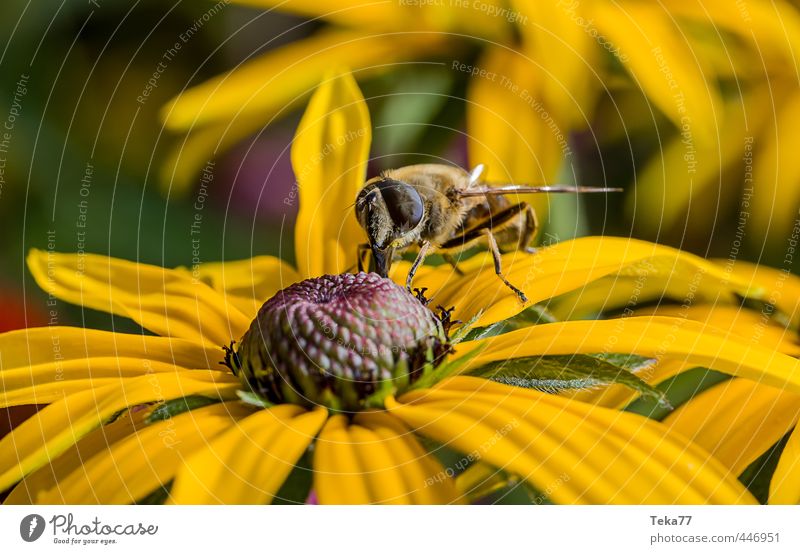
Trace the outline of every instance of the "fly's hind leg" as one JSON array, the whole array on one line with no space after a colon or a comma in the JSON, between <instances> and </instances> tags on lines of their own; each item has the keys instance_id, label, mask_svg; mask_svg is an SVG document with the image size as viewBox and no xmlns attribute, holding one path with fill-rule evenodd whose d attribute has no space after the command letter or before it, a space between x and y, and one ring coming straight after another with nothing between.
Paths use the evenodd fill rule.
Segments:
<instances>
[{"instance_id":1,"label":"fly's hind leg","mask_svg":"<svg viewBox=\"0 0 800 554\"><path fill-rule=\"evenodd\" d=\"M504 284L514 292L523 303L528 300L524 293L519 289L510 283L505 277L502 272L501 261L501 254L496 240L490 228L484 228L483 231L487 238L489 247L493 257L495 270L496 275L502 280Z\"/></svg>"},{"instance_id":2,"label":"fly's hind leg","mask_svg":"<svg viewBox=\"0 0 800 554\"><path fill-rule=\"evenodd\" d=\"M535 210L527 202L520 203L524 210L524 226L520 234L519 247L522 251L529 253L534 253L538 250L531 245L539 230L539 225Z\"/></svg>"}]
</instances>

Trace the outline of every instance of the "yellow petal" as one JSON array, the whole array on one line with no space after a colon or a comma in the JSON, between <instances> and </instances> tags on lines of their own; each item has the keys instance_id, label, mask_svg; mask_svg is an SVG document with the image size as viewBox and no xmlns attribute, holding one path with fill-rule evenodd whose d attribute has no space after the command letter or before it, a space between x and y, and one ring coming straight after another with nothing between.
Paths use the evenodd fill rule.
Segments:
<instances>
[{"instance_id":1,"label":"yellow petal","mask_svg":"<svg viewBox=\"0 0 800 554\"><path fill-rule=\"evenodd\" d=\"M738 306L701 304L696 306L684 307L669 305L635 310L637 315L652 315L674 317L686 317L692 320L704 323L716 328L731 338L738 337L758 345L764 346L794 357L800 356L800 346L797 342L796 332L780 325L767 317L764 313Z\"/></svg>"},{"instance_id":2,"label":"yellow petal","mask_svg":"<svg viewBox=\"0 0 800 554\"><path fill-rule=\"evenodd\" d=\"M172 364L141 358L106 357L95 357L67 361L57 364L42 364L0 372L0 406L4 407L16 405L33 404L45 404L60 399L69 394L114 384L121 384L123 380L153 373L172 373L184 370Z\"/></svg>"},{"instance_id":3,"label":"yellow petal","mask_svg":"<svg viewBox=\"0 0 800 554\"><path fill-rule=\"evenodd\" d=\"M369 504L372 499L364 474L364 470L356 453L348 428L347 417L339 415L331 417L323 428L317 440L314 455L314 488L321 503L328 504Z\"/></svg>"},{"instance_id":4,"label":"yellow petal","mask_svg":"<svg viewBox=\"0 0 800 554\"><path fill-rule=\"evenodd\" d=\"M598 30L620 48L620 53L628 57L624 64L636 83L662 112L669 117L679 130L686 129L688 140L693 145L716 142L719 130L716 125L714 114L719 112L721 102L715 83L707 81L693 52L693 46L685 34L680 32L673 19L659 6L643 3L628 2L623 5L607 2L595 2L590 17L594 17Z\"/></svg>"},{"instance_id":5,"label":"yellow petal","mask_svg":"<svg viewBox=\"0 0 800 554\"><path fill-rule=\"evenodd\" d=\"M704 367L747 378L772 386L800 393L800 361L771 349L727 336L716 328L686 319L653 316L648 318L643 316L607 320L562 322L539 325L480 340L461 343L455 346L457 358L477 348L484 348L468 365L475 368L487 362L535 355L611 352L628 353L654 358L680 361L699 367Z\"/></svg>"},{"instance_id":6,"label":"yellow petal","mask_svg":"<svg viewBox=\"0 0 800 554\"><path fill-rule=\"evenodd\" d=\"M496 275L489 255L477 256L458 266L465 273L461 277L448 267L439 267L436 272L421 273L414 286L427 287L435 293L435 302L444 306L455 306L454 318L467 322L478 313L482 314L475 325L484 326L515 315L530 305L576 290L582 294L562 307L557 303L558 315L570 315L575 303L580 302L587 285L606 276L613 275L596 288L591 307L602 306L618 275L631 276L633 282L642 281L640 296L654 295L658 298L666 290L669 297L691 290L697 300L707 297L735 299L734 292L742 296L754 296L761 292L756 286L732 276L717 265L701 258L675 249L647 242L613 237L587 237L565 241L530 254L517 251L503 256L504 273L510 282L524 291L530 300L529 304L522 304L517 297ZM625 287L624 292L631 294Z\"/></svg>"},{"instance_id":7,"label":"yellow petal","mask_svg":"<svg viewBox=\"0 0 800 554\"><path fill-rule=\"evenodd\" d=\"M665 425L703 447L735 474L739 475L783 436L792 429L800 416L800 396L743 379L732 379L700 393L668 415L663 421Z\"/></svg>"},{"instance_id":8,"label":"yellow petal","mask_svg":"<svg viewBox=\"0 0 800 554\"><path fill-rule=\"evenodd\" d=\"M210 441L251 413L253 409L238 402L226 402L196 409L150 425L100 451L65 478L61 479L54 488L45 491L37 497L37 503L48 504L64 503L69 504L126 504L141 500L158 488L166 485L172 479L183 460L205 446Z\"/></svg>"},{"instance_id":9,"label":"yellow petal","mask_svg":"<svg viewBox=\"0 0 800 554\"><path fill-rule=\"evenodd\" d=\"M800 326L800 277L794 275L787 269L775 269L767 266L754 264L738 260L718 260L717 263L724 267L726 271L741 281L751 283L755 286L761 287L769 293L763 297L770 303L777 306L780 311L787 315L795 328ZM789 263L797 254L796 246L788 245L793 249L787 253ZM772 314L766 313L767 317Z\"/></svg>"},{"instance_id":10,"label":"yellow petal","mask_svg":"<svg viewBox=\"0 0 800 554\"><path fill-rule=\"evenodd\" d=\"M397 419L383 412L364 412L357 415L355 419L356 426L350 426L353 431L360 426L359 432L362 443L372 439L378 442L374 445L358 447L359 456L372 473L367 478L374 485L373 499L382 495L397 503L426 504L447 504L460 502L454 484L434 455L425 451L410 431ZM402 481L397 494L391 495L380 489L381 481L392 480L391 473L397 473ZM385 453L383 457L383 465L370 456L369 452L378 452L381 447Z\"/></svg>"},{"instance_id":11,"label":"yellow petal","mask_svg":"<svg viewBox=\"0 0 800 554\"><path fill-rule=\"evenodd\" d=\"M360 413L353 424L348 424L342 416L334 416L323 430L317 442L314 461L315 479L314 486L321 504L426 504L454 502L456 498L455 489L451 480L433 456L425 452L408 430L402 424L383 413Z\"/></svg>"},{"instance_id":12,"label":"yellow petal","mask_svg":"<svg viewBox=\"0 0 800 554\"><path fill-rule=\"evenodd\" d=\"M199 281L194 281L180 272L155 266L91 254L60 254L32 249L27 259L30 270L40 287L48 293L71 303L130 318L147 329L159 335L208 342L220 346L242 335L250 321L236 308L226 303L225 297Z\"/></svg>"},{"instance_id":13,"label":"yellow petal","mask_svg":"<svg viewBox=\"0 0 800 554\"><path fill-rule=\"evenodd\" d=\"M235 303L248 318L253 319L262 304L277 292L302 279L299 275L289 264L278 258L271 256L258 256L243 260L201 264L198 269L184 269L217 291L224 294L229 301Z\"/></svg>"},{"instance_id":14,"label":"yellow petal","mask_svg":"<svg viewBox=\"0 0 800 554\"><path fill-rule=\"evenodd\" d=\"M770 482L769 499L769 504L800 504L800 427L795 427L782 452L777 466Z\"/></svg>"},{"instance_id":15,"label":"yellow petal","mask_svg":"<svg viewBox=\"0 0 800 554\"><path fill-rule=\"evenodd\" d=\"M725 468L696 445L671 434L659 423L636 415L609 410L535 391L511 387L476 378L456 377L442 382L432 389L411 392L397 402L391 399L386 403L389 411L418 431L462 452L524 478L538 489L550 491L550 498L557 503L665 503L752 503L753 499L740 483Z\"/></svg>"},{"instance_id":16,"label":"yellow petal","mask_svg":"<svg viewBox=\"0 0 800 554\"><path fill-rule=\"evenodd\" d=\"M22 329L0 334L0 369L7 370L43 364L53 364L54 373L58 363L88 358L114 356L134 358L146 358L152 361L169 363L186 368L216 368L221 358L221 350L216 346L205 346L191 340L150 336L142 334L130 334L73 327L50 326L37 328Z\"/></svg>"},{"instance_id":17,"label":"yellow petal","mask_svg":"<svg viewBox=\"0 0 800 554\"><path fill-rule=\"evenodd\" d=\"M315 92L301 121L292 146L291 157L300 199L300 206L295 229L295 253L300 274L307 277L341 273L356 268L358 244L365 241L365 236L356 219L352 206L365 181L367 160L371 137L371 129L367 107L352 74L330 74Z\"/></svg>"},{"instance_id":18,"label":"yellow petal","mask_svg":"<svg viewBox=\"0 0 800 554\"><path fill-rule=\"evenodd\" d=\"M118 412L128 407L150 402L167 400L197 394L215 397L232 398L240 386L238 379L227 373L209 370L198 370L176 373L157 373L128 379L120 385L113 385L72 394L46 407L24 422L0 441L0 490L5 489L29 473L54 459L72 446L81 438Z\"/></svg>"},{"instance_id":19,"label":"yellow petal","mask_svg":"<svg viewBox=\"0 0 800 554\"><path fill-rule=\"evenodd\" d=\"M80 469L85 463L99 452L107 449L117 442L130 435L138 428L144 425L143 421L147 415L146 409L133 413L127 412L111 423L98 428L91 432L62 454L44 466L25 477L11 492L4 503L9 504L34 504L39 496L49 490L56 488L61 481L75 471Z\"/></svg>"},{"instance_id":20,"label":"yellow petal","mask_svg":"<svg viewBox=\"0 0 800 554\"><path fill-rule=\"evenodd\" d=\"M622 309L628 316L640 305L666 298L685 304L704 302L714 304L740 304L740 297L766 300L775 295L775 284L767 280L757 280L745 272L739 273L727 265L717 264L684 252L666 250L659 253L648 259L642 259L609 276L592 281L548 303L549 309L557 319L575 319L593 317L600 313ZM608 252L608 256L614 256L613 252Z\"/></svg>"},{"instance_id":21,"label":"yellow petal","mask_svg":"<svg viewBox=\"0 0 800 554\"><path fill-rule=\"evenodd\" d=\"M270 502L327 418L327 410L320 408L309 412L298 406L280 405L267 410L257 411L214 439L182 463L176 473L169 501L176 504L262 504Z\"/></svg>"}]
</instances>

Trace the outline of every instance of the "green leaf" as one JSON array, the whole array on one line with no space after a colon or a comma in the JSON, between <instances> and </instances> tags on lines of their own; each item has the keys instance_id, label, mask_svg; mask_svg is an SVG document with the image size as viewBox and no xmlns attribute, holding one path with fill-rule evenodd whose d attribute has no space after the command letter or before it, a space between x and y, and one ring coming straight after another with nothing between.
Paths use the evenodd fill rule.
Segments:
<instances>
[{"instance_id":1,"label":"green leaf","mask_svg":"<svg viewBox=\"0 0 800 554\"><path fill-rule=\"evenodd\" d=\"M544 392L553 393L564 390L593 388L599 386L614 384L622 384L638 392L644 397L650 398L663 405L668 405L665 395L636 376L624 365L618 365L598 355L574 355L572 356L539 356L515 358L509 360L492 362L470 372L470 375L482 377L509 385L540 390ZM641 363L641 359L615 358L610 360L622 360L626 363Z\"/></svg>"},{"instance_id":2,"label":"green leaf","mask_svg":"<svg viewBox=\"0 0 800 554\"><path fill-rule=\"evenodd\" d=\"M222 400L218 398L211 398L198 395L192 395L185 397L166 401L155 407L145 419L145 423L149 425L155 422L169 419L179 414L212 404L218 403Z\"/></svg>"}]
</instances>

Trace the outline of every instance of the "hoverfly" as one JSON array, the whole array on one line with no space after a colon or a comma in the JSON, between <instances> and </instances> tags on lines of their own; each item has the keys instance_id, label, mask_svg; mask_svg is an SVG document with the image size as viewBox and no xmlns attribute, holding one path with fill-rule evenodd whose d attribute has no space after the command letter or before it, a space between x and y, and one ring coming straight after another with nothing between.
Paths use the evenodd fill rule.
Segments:
<instances>
[{"instance_id":1,"label":"hoverfly","mask_svg":"<svg viewBox=\"0 0 800 554\"><path fill-rule=\"evenodd\" d=\"M495 273L523 302L527 301L524 293L505 278L502 271L500 246L513 246L528 252L534 252L531 244L539 227L535 212L527 202L512 203L505 195L519 193L585 193L616 192L622 189L558 185L532 186L507 184L498 186L481 180L485 167L479 164L470 173L458 167L441 164L419 164L386 171L366 182L355 202L356 217L367 235L369 243L358 246L358 270L363 270L364 254L370 250L372 255L371 268L383 277L387 277L395 254L414 247L419 250L406 279L406 287L410 291L414 275L428 253L436 249L457 269L452 252L478 245L487 246L493 256Z\"/></svg>"}]
</instances>

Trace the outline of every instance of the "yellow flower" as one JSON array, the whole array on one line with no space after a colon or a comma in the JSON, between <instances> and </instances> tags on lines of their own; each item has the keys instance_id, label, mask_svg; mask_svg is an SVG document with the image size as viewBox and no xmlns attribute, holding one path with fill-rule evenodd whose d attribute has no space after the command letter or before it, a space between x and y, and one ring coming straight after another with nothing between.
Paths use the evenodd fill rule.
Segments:
<instances>
[{"instance_id":1,"label":"yellow flower","mask_svg":"<svg viewBox=\"0 0 800 554\"><path fill-rule=\"evenodd\" d=\"M573 175L576 159L569 136L590 129L590 141L633 151L632 143L655 144L650 161L636 176L637 194L630 194L628 207L642 233L653 235L671 228L685 229L682 221L692 200L720 196L720 210L732 208L741 187L743 207L753 226L743 238L760 247L767 229L781 237L791 230L800 199L800 164L796 163L794 128L800 112L795 66L800 44L800 13L786 1L756 0L732 8L727 0L654 2L595 0L453 0L419 3L397 1L374 3L293 0L235 0L239 4L320 19L329 23L310 37L270 51L180 94L162 109L165 127L185 135L165 165L163 182L178 191L186 189L205 161L300 105L332 64L346 63L362 80L386 73L409 61L422 60L443 64L446 74L468 78L465 112L470 161L487 165L490 180L520 182L553 182L561 170ZM719 219L704 213L690 221L693 228L707 230ZM732 177L730 169L747 158L739 178Z\"/></svg>"},{"instance_id":2,"label":"yellow flower","mask_svg":"<svg viewBox=\"0 0 800 554\"><path fill-rule=\"evenodd\" d=\"M722 304L763 296L768 289L705 260L658 245L616 238L586 238L557 244L534 255L509 253L504 256L509 278L522 285L531 302L523 306L496 277L489 258L477 255L463 264L463 275L454 275L450 268L424 266L417 275L439 304L456 306L455 317L472 323L473 337L454 344L450 358L416 386L387 395L381 405L357 411L351 418L326 407L271 403L252 396L222 362L222 346L244 335L264 299L299 279L346 270L355 263L356 223L346 210L364 179L370 125L364 101L350 74L330 76L316 91L300 124L292 152L301 211L296 236L297 269L271 257L173 270L100 256L31 251L27 261L35 279L52 297L132 319L150 333L133 334L54 326L0 334L0 405L49 404L0 441L0 491L12 487L6 503L120 503L168 500L173 503L263 503L286 498L303 501L310 490L320 503L453 503L473 500L487 482L480 475L511 474L557 503L749 503L755 500L729 469L701 448L657 421L566 397L500 383L475 375L497 365L549 355L631 353L667 363L710 368L800 393L800 362L768 346L746 341L706 323L683 317L632 315L610 319L534 323L535 304L569 298L570 293L605 283L612 298L617 282L646 277L641 294L679 295L688 286L699 300L710 295ZM459 453L454 462L443 463L437 456L446 450ZM393 277L402 282L408 263L398 263ZM436 374L442 366L460 375Z\"/></svg>"}]
</instances>

